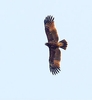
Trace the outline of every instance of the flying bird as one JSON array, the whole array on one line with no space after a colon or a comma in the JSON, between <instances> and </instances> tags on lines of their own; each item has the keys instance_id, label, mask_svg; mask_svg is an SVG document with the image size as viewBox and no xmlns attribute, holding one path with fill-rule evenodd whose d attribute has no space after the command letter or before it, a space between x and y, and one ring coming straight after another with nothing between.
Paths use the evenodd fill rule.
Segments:
<instances>
[{"instance_id":1,"label":"flying bird","mask_svg":"<svg viewBox=\"0 0 92 100\"><path fill-rule=\"evenodd\" d=\"M44 19L45 32L48 40L48 42L44 44L47 46L48 46L49 50L49 63L50 73L51 71L53 75L55 75L59 73L60 71L60 66L61 56L61 52L59 48L61 48L65 50L66 50L67 46L67 41L64 39L60 41L59 42L59 38L58 35L57 30L54 23L54 17L50 15L48 16Z\"/></svg>"}]
</instances>

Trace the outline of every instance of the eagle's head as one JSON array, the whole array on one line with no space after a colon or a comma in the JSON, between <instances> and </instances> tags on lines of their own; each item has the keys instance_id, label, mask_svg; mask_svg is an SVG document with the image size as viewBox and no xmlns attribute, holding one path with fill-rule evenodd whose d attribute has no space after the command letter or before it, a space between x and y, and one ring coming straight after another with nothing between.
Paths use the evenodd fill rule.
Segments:
<instances>
[{"instance_id":1,"label":"eagle's head","mask_svg":"<svg viewBox=\"0 0 92 100\"><path fill-rule=\"evenodd\" d=\"M45 43L45 45L49 47L50 46L49 43Z\"/></svg>"}]
</instances>

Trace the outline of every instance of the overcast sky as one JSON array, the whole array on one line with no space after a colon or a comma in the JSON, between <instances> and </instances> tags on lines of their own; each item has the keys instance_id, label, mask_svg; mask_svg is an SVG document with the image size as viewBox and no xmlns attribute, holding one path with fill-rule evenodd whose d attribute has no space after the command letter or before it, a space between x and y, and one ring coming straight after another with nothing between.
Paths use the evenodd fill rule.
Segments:
<instances>
[{"instance_id":1,"label":"overcast sky","mask_svg":"<svg viewBox=\"0 0 92 100\"><path fill-rule=\"evenodd\" d=\"M92 100L92 0L1 0L0 3L0 100ZM66 39L68 42L68 47L66 51L65 50L61 50L62 54L61 69L62 71L58 74L53 76L50 72L49 69L49 61L48 63L49 55L49 49L44 45L47 41L47 38L45 34L44 27L44 22L43 24L44 18L48 15L53 15L55 18L55 23L59 36L59 40Z\"/></svg>"}]
</instances>

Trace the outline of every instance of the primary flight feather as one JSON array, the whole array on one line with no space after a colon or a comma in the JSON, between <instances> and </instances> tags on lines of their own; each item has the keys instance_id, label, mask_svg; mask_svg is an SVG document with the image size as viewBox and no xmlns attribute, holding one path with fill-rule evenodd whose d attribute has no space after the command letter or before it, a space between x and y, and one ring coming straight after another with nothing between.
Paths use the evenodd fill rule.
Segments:
<instances>
[{"instance_id":1,"label":"primary flight feather","mask_svg":"<svg viewBox=\"0 0 92 100\"><path fill-rule=\"evenodd\" d=\"M54 17L50 15L46 17L44 21L45 31L47 36L48 42L44 44L49 47L49 64L50 70L54 76L55 75L58 73L59 73L60 69L61 54L61 52L59 48L61 48L65 50L66 50L67 45L67 41L64 39L60 41L59 40L58 34L54 24Z\"/></svg>"}]
</instances>

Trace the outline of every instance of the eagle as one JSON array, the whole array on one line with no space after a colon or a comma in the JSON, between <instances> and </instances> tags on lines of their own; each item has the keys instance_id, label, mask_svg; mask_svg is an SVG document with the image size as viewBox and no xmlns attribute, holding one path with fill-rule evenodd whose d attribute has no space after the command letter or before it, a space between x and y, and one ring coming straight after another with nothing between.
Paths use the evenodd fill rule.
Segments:
<instances>
[{"instance_id":1,"label":"eagle","mask_svg":"<svg viewBox=\"0 0 92 100\"><path fill-rule=\"evenodd\" d=\"M49 64L50 72L54 75L58 74L61 70L60 69L61 54L61 52L59 48L61 48L65 50L66 50L67 46L67 41L64 39L60 41L59 42L59 37L57 31L57 30L54 23L54 17L50 15L48 15L44 20L45 31L47 38L48 42L44 44L49 48Z\"/></svg>"}]
</instances>

